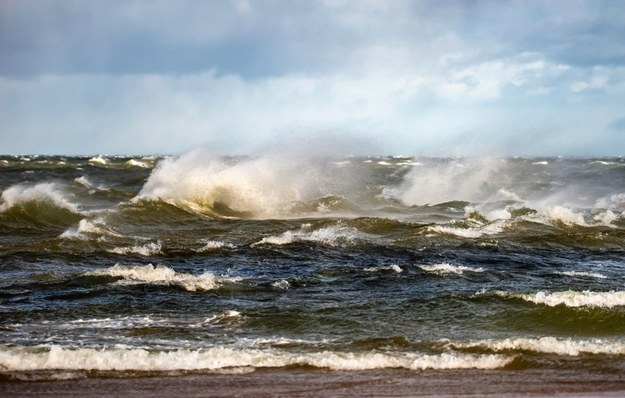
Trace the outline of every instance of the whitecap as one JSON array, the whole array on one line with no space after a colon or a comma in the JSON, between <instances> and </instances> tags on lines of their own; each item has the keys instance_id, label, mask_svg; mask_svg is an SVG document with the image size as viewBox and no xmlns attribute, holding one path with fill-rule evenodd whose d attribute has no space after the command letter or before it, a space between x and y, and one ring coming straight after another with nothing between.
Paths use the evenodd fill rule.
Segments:
<instances>
[{"instance_id":1,"label":"whitecap","mask_svg":"<svg viewBox=\"0 0 625 398\"><path fill-rule=\"evenodd\" d=\"M63 208L79 215L80 211L76 205L70 202L60 188L57 183L40 183L33 186L23 185L20 184L12 186L3 191L0 197L0 212L5 211L15 206L38 201L49 202L58 207Z\"/></svg>"},{"instance_id":2,"label":"whitecap","mask_svg":"<svg viewBox=\"0 0 625 398\"><path fill-rule=\"evenodd\" d=\"M562 206L555 206L547 209L545 213L549 220L553 222L559 222L564 224L568 226L576 225L583 226L587 226L587 225L582 214L580 214L569 208Z\"/></svg>"},{"instance_id":3,"label":"whitecap","mask_svg":"<svg viewBox=\"0 0 625 398\"><path fill-rule=\"evenodd\" d=\"M119 247L114 248L108 251L116 254L120 254L124 255L129 254L139 254L145 256L153 256L151 255L161 254L162 246L160 242L150 242L144 245L140 245Z\"/></svg>"},{"instance_id":4,"label":"whitecap","mask_svg":"<svg viewBox=\"0 0 625 398\"><path fill-rule=\"evenodd\" d=\"M149 350L138 348L82 348L47 345L34 347L14 346L0 346L0 368L10 371L64 370L137 371L215 370L229 368L251 367L255 368L297 366L310 366L335 370L361 370L399 368L415 370L432 369L491 369L502 368L512 361L513 357L494 354L483 355L448 352L432 355L410 352L405 353L365 352L291 352L275 348L261 349L239 349L227 347L215 347L195 350L183 349L161 350Z\"/></svg>"},{"instance_id":5,"label":"whitecap","mask_svg":"<svg viewBox=\"0 0 625 398\"><path fill-rule=\"evenodd\" d=\"M291 288L291 285L289 281L285 280L278 280L280 281L275 281L271 283L271 286L275 288L283 290L287 290Z\"/></svg>"},{"instance_id":6,"label":"whitecap","mask_svg":"<svg viewBox=\"0 0 625 398\"><path fill-rule=\"evenodd\" d=\"M588 277L600 279L605 279L608 277L604 275L603 274L590 272L572 271L557 271L556 274L573 277Z\"/></svg>"},{"instance_id":7,"label":"whitecap","mask_svg":"<svg viewBox=\"0 0 625 398\"><path fill-rule=\"evenodd\" d=\"M467 228L448 226L438 225L426 227L429 231L437 233L457 236L462 238L475 239L487 235L495 235L503 232L506 225L506 219L501 219L485 224Z\"/></svg>"},{"instance_id":8,"label":"whitecap","mask_svg":"<svg viewBox=\"0 0 625 398\"><path fill-rule=\"evenodd\" d=\"M81 219L76 227L70 228L65 231L59 236L60 238L85 240L90 238L90 236L95 235L100 237L109 236L121 238L124 236L108 228L104 219L102 218L97 218L95 219Z\"/></svg>"},{"instance_id":9,"label":"whitecap","mask_svg":"<svg viewBox=\"0 0 625 398\"><path fill-rule=\"evenodd\" d=\"M126 164L133 167L147 168L151 167L149 166L151 165L146 162L139 160L133 159L131 159L127 161Z\"/></svg>"},{"instance_id":10,"label":"whitecap","mask_svg":"<svg viewBox=\"0 0 625 398\"><path fill-rule=\"evenodd\" d=\"M539 338L511 338L500 340L483 340L465 343L449 343L448 346L456 348L480 348L495 351L529 351L533 352L572 356L577 356L584 353L593 354L625 355L625 344L622 342L599 339L585 340L577 340L569 338L559 338L547 336Z\"/></svg>"},{"instance_id":11,"label":"whitecap","mask_svg":"<svg viewBox=\"0 0 625 398\"><path fill-rule=\"evenodd\" d=\"M233 244L227 243L221 241L217 241L209 240L210 241L206 241L205 245L196 251L201 252L203 252L217 250L224 248L227 248L232 249L236 247Z\"/></svg>"},{"instance_id":12,"label":"whitecap","mask_svg":"<svg viewBox=\"0 0 625 398\"><path fill-rule=\"evenodd\" d=\"M398 273L404 272L403 271L403 270L399 265L395 264L392 264L388 266L367 267L362 270L368 272L391 271Z\"/></svg>"},{"instance_id":13,"label":"whitecap","mask_svg":"<svg viewBox=\"0 0 625 398\"><path fill-rule=\"evenodd\" d=\"M225 282L231 282L239 280L239 278L233 278L216 276L211 273L207 272L200 275L195 275L187 273L179 273L169 267L162 265L129 266L118 264L114 266L106 269L89 272L87 275L120 277L123 278L115 283L126 285L137 284L146 284L166 286L176 286L188 291L205 291L217 289Z\"/></svg>"},{"instance_id":14,"label":"whitecap","mask_svg":"<svg viewBox=\"0 0 625 398\"><path fill-rule=\"evenodd\" d=\"M491 293L502 297L519 298L535 304L545 305L553 307L559 305L564 305L568 307L593 307L610 308L618 306L625 306L625 291L594 292L590 291L574 291L570 290L566 291L549 292L541 291L534 293L516 293L500 291L495 291ZM487 292L477 293L479 294L490 294Z\"/></svg>"},{"instance_id":15,"label":"whitecap","mask_svg":"<svg viewBox=\"0 0 625 398\"><path fill-rule=\"evenodd\" d=\"M242 316L240 312L235 310L228 310L221 313L217 314L205 319L200 324L190 325L193 327L202 327L208 324L217 324L229 322L236 320L241 318Z\"/></svg>"},{"instance_id":16,"label":"whitecap","mask_svg":"<svg viewBox=\"0 0 625 398\"><path fill-rule=\"evenodd\" d=\"M459 265L454 265L447 263L439 263L441 264L421 265L417 266L427 272L436 274L441 275L451 275L449 274L461 275L467 272L480 273L485 271L482 267L475 268Z\"/></svg>"},{"instance_id":17,"label":"whitecap","mask_svg":"<svg viewBox=\"0 0 625 398\"><path fill-rule=\"evenodd\" d=\"M99 155L94 157L93 157L88 160L89 163L94 164L104 165L108 164L108 160L103 157L104 156Z\"/></svg>"},{"instance_id":18,"label":"whitecap","mask_svg":"<svg viewBox=\"0 0 625 398\"><path fill-rule=\"evenodd\" d=\"M271 236L265 237L251 246L254 246L267 244L272 245L284 245L296 242L312 242L324 244L330 246L343 246L353 244L359 240L365 239L366 235L353 228L342 226L331 226L309 231L305 228L301 230L293 231L289 230L277 236Z\"/></svg>"}]
</instances>

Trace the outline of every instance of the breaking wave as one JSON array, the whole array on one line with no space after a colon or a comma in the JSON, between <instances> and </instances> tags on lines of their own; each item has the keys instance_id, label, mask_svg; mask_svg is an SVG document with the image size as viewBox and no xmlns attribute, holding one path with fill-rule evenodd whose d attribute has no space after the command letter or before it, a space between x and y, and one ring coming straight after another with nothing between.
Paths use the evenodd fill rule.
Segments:
<instances>
[{"instance_id":1,"label":"breaking wave","mask_svg":"<svg viewBox=\"0 0 625 398\"><path fill-rule=\"evenodd\" d=\"M304 224L300 230L289 230L277 236L268 236L253 244L253 246L262 245L285 245L297 242L311 242L331 246L350 246L366 239L366 235L351 227L339 225L326 227L315 229L309 224Z\"/></svg>"},{"instance_id":2,"label":"breaking wave","mask_svg":"<svg viewBox=\"0 0 625 398\"><path fill-rule=\"evenodd\" d=\"M493 294L501 297L510 298L518 298L535 304L546 305L552 307L563 305L569 307L593 307L610 308L618 306L625 306L625 291L596 292L588 291L570 291L548 292L541 291L529 294L495 291L490 293L486 292L480 294Z\"/></svg>"},{"instance_id":3,"label":"breaking wave","mask_svg":"<svg viewBox=\"0 0 625 398\"><path fill-rule=\"evenodd\" d=\"M66 210L75 214L80 214L78 207L67 199L58 184L54 183L42 183L31 186L27 185L14 185L3 191L0 200L0 212L4 212L12 208L19 207L25 207L29 206L34 207L54 207Z\"/></svg>"},{"instance_id":4,"label":"breaking wave","mask_svg":"<svg viewBox=\"0 0 625 398\"><path fill-rule=\"evenodd\" d=\"M269 217L284 213L291 203L299 201L306 196L307 181L317 179L316 171L312 166L292 161L288 165L286 160L271 158L243 159L233 159L215 158L199 150L177 158L171 158L161 161L151 175L136 199L154 200L159 199L176 206L202 214L241 218L250 217Z\"/></svg>"},{"instance_id":5,"label":"breaking wave","mask_svg":"<svg viewBox=\"0 0 625 398\"><path fill-rule=\"evenodd\" d=\"M188 291L207 291L217 289L224 283L237 281L237 278L233 278L216 276L208 272L200 275L196 275L185 273L179 273L169 267L162 265L129 266L117 264L114 266L106 269L89 272L87 275L94 276L108 276L122 279L115 283L126 284L146 284L164 286L173 286L181 288Z\"/></svg>"},{"instance_id":6,"label":"breaking wave","mask_svg":"<svg viewBox=\"0 0 625 398\"><path fill-rule=\"evenodd\" d=\"M160 242L150 242L144 245L138 245L121 247L117 247L110 250L110 252L123 255L128 254L139 254L145 256L149 256L161 253L162 246Z\"/></svg>"},{"instance_id":7,"label":"breaking wave","mask_svg":"<svg viewBox=\"0 0 625 398\"><path fill-rule=\"evenodd\" d=\"M8 371L65 370L132 371L161 372L172 371L215 370L227 368L250 367L258 368L296 366L310 366L335 370L361 370L395 368L401 368L414 370L431 369L493 369L505 367L513 358L495 354L479 355L450 352L430 355L416 353L350 352L330 352L292 353L287 351L272 349L237 349L225 347L217 347L197 350L179 349L167 351L158 351L135 348L68 348L56 345L32 347L0 347L0 369Z\"/></svg>"},{"instance_id":8,"label":"breaking wave","mask_svg":"<svg viewBox=\"0 0 625 398\"><path fill-rule=\"evenodd\" d=\"M497 352L505 351L527 351L541 353L547 353L560 355L575 356L582 354L594 354L625 355L625 343L599 339L585 340L576 340L569 338L542 337L540 338L512 338L500 340L486 340L464 343L449 343L448 346L456 348L479 348Z\"/></svg>"},{"instance_id":9,"label":"breaking wave","mask_svg":"<svg viewBox=\"0 0 625 398\"><path fill-rule=\"evenodd\" d=\"M440 263L442 264L422 265L418 267L427 272L440 275L448 275L450 274L461 275L466 272L470 272L479 273L484 272L484 269L480 267L476 268L458 265L454 265L446 263Z\"/></svg>"},{"instance_id":10,"label":"breaking wave","mask_svg":"<svg viewBox=\"0 0 625 398\"><path fill-rule=\"evenodd\" d=\"M3 191L0 197L0 221L4 224L12 226L43 226L57 228L63 228L76 222L82 214L78 206L67 199L67 195L57 183L41 183L34 185L14 185Z\"/></svg>"}]
</instances>

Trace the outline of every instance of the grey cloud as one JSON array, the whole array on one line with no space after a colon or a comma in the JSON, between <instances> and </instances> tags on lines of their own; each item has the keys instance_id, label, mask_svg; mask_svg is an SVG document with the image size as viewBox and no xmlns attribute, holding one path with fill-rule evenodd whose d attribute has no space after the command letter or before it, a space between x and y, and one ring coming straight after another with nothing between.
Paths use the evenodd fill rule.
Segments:
<instances>
[{"instance_id":1,"label":"grey cloud","mask_svg":"<svg viewBox=\"0 0 625 398\"><path fill-rule=\"evenodd\" d=\"M360 2L278 1L250 2L248 9L235 2L186 0L182 1L60 0L39 1L29 0L3 0L0 4L0 74L12 76L30 76L40 74L107 73L112 74L143 73L192 73L209 70L251 78L292 73L318 74L334 70L351 70L367 59L362 57L371 47L402 48L422 64L435 66L436 58L449 53L463 53L459 61L466 64L528 52L539 53L554 61L580 65L625 62L625 12L618 2L598 1L507 2L503 1L428 1ZM384 59L387 64L402 60Z\"/></svg>"}]
</instances>

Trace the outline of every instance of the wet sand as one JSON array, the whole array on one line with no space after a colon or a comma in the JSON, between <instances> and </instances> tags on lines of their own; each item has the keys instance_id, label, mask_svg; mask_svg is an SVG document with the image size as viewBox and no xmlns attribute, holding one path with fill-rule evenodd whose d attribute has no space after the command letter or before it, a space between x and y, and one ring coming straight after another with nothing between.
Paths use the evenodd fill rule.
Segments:
<instances>
[{"instance_id":1,"label":"wet sand","mask_svg":"<svg viewBox=\"0 0 625 398\"><path fill-rule=\"evenodd\" d=\"M625 397L625 375L615 372L567 370L483 371L428 371L416 372L392 370L363 372L344 372L300 369L288 370L266 369L244 374L194 374L190 375L124 378L100 377L88 377L70 380L48 381L20 381L4 378L0 383L0 396L7 397L109 397L120 396L143 397L165 396L186 397L267 397L271 396L300 397L465 397L473 396L510 397L545 397L549 396L572 397Z\"/></svg>"}]
</instances>

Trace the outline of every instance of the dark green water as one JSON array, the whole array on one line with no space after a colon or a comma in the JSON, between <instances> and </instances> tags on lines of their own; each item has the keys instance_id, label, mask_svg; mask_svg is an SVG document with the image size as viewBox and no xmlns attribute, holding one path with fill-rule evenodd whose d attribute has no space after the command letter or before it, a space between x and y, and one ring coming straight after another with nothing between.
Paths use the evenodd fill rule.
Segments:
<instances>
[{"instance_id":1,"label":"dark green water","mask_svg":"<svg viewBox=\"0 0 625 398\"><path fill-rule=\"evenodd\" d=\"M625 363L625 159L428 158L384 157L330 159L321 157L270 155L253 158L218 158L199 151L176 158L0 156L0 372L7 378L66 378L104 374L123 376L215 371L251 372L259 368L323 368L332 370L399 369L575 369L581 366L621 373Z\"/></svg>"}]
</instances>

